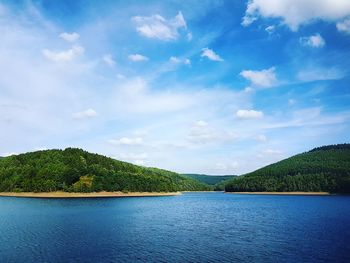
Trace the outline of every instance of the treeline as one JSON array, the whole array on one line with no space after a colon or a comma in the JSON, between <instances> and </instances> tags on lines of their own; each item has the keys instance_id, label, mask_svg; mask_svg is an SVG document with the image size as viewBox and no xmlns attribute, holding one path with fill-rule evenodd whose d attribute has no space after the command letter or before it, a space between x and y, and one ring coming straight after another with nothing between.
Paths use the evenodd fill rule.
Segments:
<instances>
[{"instance_id":1,"label":"treeline","mask_svg":"<svg viewBox=\"0 0 350 263\"><path fill-rule=\"evenodd\" d=\"M147 168L116 160L100 155L87 152L80 149L72 148L68 148L64 150L52 150L40 151L17 155L15 155L0 159L0 192L45 192L56 191L79 192L110 191L116 191L133 192L137 191L148 192L191 191L195 191L210 190L209 186L194 180L169 171L153 168Z\"/></svg>"},{"instance_id":2,"label":"treeline","mask_svg":"<svg viewBox=\"0 0 350 263\"><path fill-rule=\"evenodd\" d=\"M184 176L189 177L193 179L197 180L203 183L214 186L221 183L226 180L231 179L236 176L234 175L214 175L196 174L181 174Z\"/></svg>"},{"instance_id":3,"label":"treeline","mask_svg":"<svg viewBox=\"0 0 350 263\"><path fill-rule=\"evenodd\" d=\"M265 167L248 174L241 176L229 181L225 186L225 190L229 192L244 191L283 191L316 191L339 192L350 193L350 144L341 144L316 148L308 152L300 154Z\"/></svg>"}]
</instances>

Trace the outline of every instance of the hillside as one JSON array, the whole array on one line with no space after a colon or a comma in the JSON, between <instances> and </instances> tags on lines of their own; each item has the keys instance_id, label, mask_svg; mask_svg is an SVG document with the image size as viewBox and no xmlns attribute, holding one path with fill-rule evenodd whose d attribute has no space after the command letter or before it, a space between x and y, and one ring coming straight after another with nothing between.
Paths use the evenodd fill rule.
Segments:
<instances>
[{"instance_id":1,"label":"hillside","mask_svg":"<svg viewBox=\"0 0 350 263\"><path fill-rule=\"evenodd\" d=\"M215 185L229 179L231 179L236 176L234 175L225 175L221 176L215 175L195 174L183 174L181 175L186 176L199 181L206 184L211 185Z\"/></svg>"},{"instance_id":2,"label":"hillside","mask_svg":"<svg viewBox=\"0 0 350 263\"><path fill-rule=\"evenodd\" d=\"M47 192L56 191L81 192L103 191L160 192L208 190L209 186L187 177L168 171L155 168L147 168L116 160L100 155L87 152L80 149L72 148L68 148L64 150L47 150L15 155L0 159L0 192Z\"/></svg>"},{"instance_id":3,"label":"hillside","mask_svg":"<svg viewBox=\"0 0 350 263\"><path fill-rule=\"evenodd\" d=\"M350 193L350 144L339 144L320 147L314 149L308 152L296 155L271 165L266 166L251 173L240 176L228 182L225 187L226 192L243 192L286 191L315 191L338 192Z\"/></svg>"}]
</instances>

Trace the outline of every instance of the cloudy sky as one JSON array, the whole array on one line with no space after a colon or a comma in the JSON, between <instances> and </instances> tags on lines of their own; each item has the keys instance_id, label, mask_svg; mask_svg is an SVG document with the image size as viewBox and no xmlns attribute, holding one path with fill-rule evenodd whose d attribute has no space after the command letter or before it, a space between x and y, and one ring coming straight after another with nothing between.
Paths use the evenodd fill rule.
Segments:
<instances>
[{"instance_id":1,"label":"cloudy sky","mask_svg":"<svg viewBox=\"0 0 350 263\"><path fill-rule=\"evenodd\" d=\"M324 0L178 1L100 1L96 0L26 1L0 1L0 155L55 148L77 147L141 165L158 167L180 172L219 174L242 174L300 152L309 150L316 146L350 141L350 0Z\"/></svg>"}]
</instances>

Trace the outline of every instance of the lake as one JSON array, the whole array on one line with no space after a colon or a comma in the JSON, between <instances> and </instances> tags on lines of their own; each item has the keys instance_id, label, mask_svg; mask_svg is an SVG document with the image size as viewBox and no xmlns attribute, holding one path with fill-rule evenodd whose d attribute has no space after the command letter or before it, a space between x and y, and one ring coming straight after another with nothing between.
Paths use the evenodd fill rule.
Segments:
<instances>
[{"instance_id":1,"label":"lake","mask_svg":"<svg viewBox=\"0 0 350 263\"><path fill-rule=\"evenodd\" d=\"M180 196L164 197L107 198L79 199L45 199L0 197L0 262L156 262L350 262L350 196L285 196L263 195L235 195L220 193L186 193Z\"/></svg>"}]
</instances>

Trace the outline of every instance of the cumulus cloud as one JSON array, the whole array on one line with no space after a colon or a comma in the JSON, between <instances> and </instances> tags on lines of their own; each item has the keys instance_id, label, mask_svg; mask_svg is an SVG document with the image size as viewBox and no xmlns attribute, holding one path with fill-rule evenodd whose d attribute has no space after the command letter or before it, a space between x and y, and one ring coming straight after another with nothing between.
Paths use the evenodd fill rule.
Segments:
<instances>
[{"instance_id":1,"label":"cumulus cloud","mask_svg":"<svg viewBox=\"0 0 350 263\"><path fill-rule=\"evenodd\" d=\"M241 109L236 112L236 116L241 119L258 119L263 117L264 115L262 111L250 110L245 110Z\"/></svg>"},{"instance_id":2,"label":"cumulus cloud","mask_svg":"<svg viewBox=\"0 0 350 263\"><path fill-rule=\"evenodd\" d=\"M346 19L342 21L341 21L336 24L336 26L338 30L338 31L343 32L349 34L350 34L350 19Z\"/></svg>"},{"instance_id":3,"label":"cumulus cloud","mask_svg":"<svg viewBox=\"0 0 350 263\"><path fill-rule=\"evenodd\" d=\"M123 137L119 139L112 139L108 141L110 143L114 145L125 145L132 146L139 145L143 145L143 138L139 137L129 138L131 137Z\"/></svg>"},{"instance_id":4,"label":"cumulus cloud","mask_svg":"<svg viewBox=\"0 0 350 263\"><path fill-rule=\"evenodd\" d=\"M250 81L252 85L260 87L271 87L277 84L277 80L274 66L270 68L259 71L248 70L244 70L240 72L240 75Z\"/></svg>"},{"instance_id":5,"label":"cumulus cloud","mask_svg":"<svg viewBox=\"0 0 350 263\"><path fill-rule=\"evenodd\" d=\"M223 59L211 49L210 49L206 47L202 49L201 57L205 57L209 59L209 60L216 61L223 61Z\"/></svg>"},{"instance_id":6,"label":"cumulus cloud","mask_svg":"<svg viewBox=\"0 0 350 263\"><path fill-rule=\"evenodd\" d=\"M64 32L62 33L58 36L68 42L74 42L78 40L80 36L79 34L75 32L71 33Z\"/></svg>"},{"instance_id":7,"label":"cumulus cloud","mask_svg":"<svg viewBox=\"0 0 350 263\"><path fill-rule=\"evenodd\" d=\"M102 59L103 59L104 62L108 65L112 67L115 65L115 62L111 54L108 54L104 55Z\"/></svg>"},{"instance_id":8,"label":"cumulus cloud","mask_svg":"<svg viewBox=\"0 0 350 263\"><path fill-rule=\"evenodd\" d=\"M52 64L50 60L38 59L42 47L54 48L58 39L49 38L57 35L57 28L43 26L40 21L29 19L8 19L1 17L0 30L2 34L0 49L0 65L2 74L0 80L0 112L0 125L5 139L1 141L2 152L25 152L39 145L46 145L52 147L64 147L74 142L72 146L83 147L93 152L111 155L124 152L123 159L181 172L192 171L207 173L218 171L213 169L217 162L227 166L234 160L239 160L239 167L235 171L246 172L268 163L256 162L254 154L268 147L286 149L291 145L303 145L306 149L312 142L305 140L304 127L308 125L314 130L318 129L315 125L321 125L336 137L334 130L343 126L349 122L349 114L329 113L305 120L305 112L301 113L301 117L288 115L289 109L280 109L282 115L272 115L258 121L232 121L234 113L239 109L251 109L254 98L250 95L225 86L213 86L201 78L197 80L182 75L167 82L163 82L165 75L154 77L152 69L135 69L133 63L119 64L124 61L117 61L115 71L106 72L102 56L98 57L100 63L96 63L96 54L103 54L110 52L107 48L111 43L101 46L95 45L106 40L103 34L94 34L95 20L88 25L84 25L84 35L91 38L90 51L84 56L84 60L77 59L61 67ZM140 146L114 146L106 141L111 138L118 140L125 135L130 139L146 136L134 133L135 129L147 130L147 143ZM70 117L75 112L87 109L89 105L98 111L99 118L78 121ZM246 140L252 141L257 134L265 133L273 138L273 142L264 144L256 143L247 148ZM202 134L193 130L191 122L204 118L209 122L199 121L193 125L202 130ZM116 29L108 24L105 34L116 34ZM231 135L230 131L239 134L236 140L228 141ZM197 51L208 45L210 41L198 44ZM292 138L284 145L280 145L281 138ZM289 127L293 136L289 137L284 127ZM120 81L116 79L125 77L117 73L128 75L126 80ZM314 136L321 142L329 137ZM277 131L267 131L269 125L271 129L284 128ZM117 130L124 134L114 137ZM126 51L128 55L140 51ZM149 158L141 153L149 151ZM187 49L188 57L194 52ZM142 76L143 81L138 81L137 76ZM85 62L94 66L85 67ZM287 104L286 97L280 99ZM76 105L87 105L79 109ZM153 148L156 144L161 145L157 149ZM204 78L213 79L210 74ZM43 21L51 26L51 21ZM273 155L268 155L270 163ZM189 155L194 157L188 162ZM64 51L71 47L59 49ZM222 170L223 175L228 170ZM141 152L130 153L137 150Z\"/></svg>"},{"instance_id":9,"label":"cumulus cloud","mask_svg":"<svg viewBox=\"0 0 350 263\"><path fill-rule=\"evenodd\" d=\"M308 37L302 37L299 39L301 44L305 46L309 46L315 48L319 48L324 46L325 45L325 41L320 34L316 34Z\"/></svg>"},{"instance_id":10,"label":"cumulus cloud","mask_svg":"<svg viewBox=\"0 0 350 263\"><path fill-rule=\"evenodd\" d=\"M242 20L242 26L248 26L260 17L269 18L280 18L292 31L297 31L300 25L306 24L314 21L320 19L328 21L336 21L350 15L350 1L346 0L283 0L285 1L277 0L250 0L247 5L245 15Z\"/></svg>"},{"instance_id":11,"label":"cumulus cloud","mask_svg":"<svg viewBox=\"0 0 350 263\"><path fill-rule=\"evenodd\" d=\"M137 62L148 61L149 59L149 58L140 54L132 54L128 56L129 60L134 61L132 62Z\"/></svg>"},{"instance_id":12,"label":"cumulus cloud","mask_svg":"<svg viewBox=\"0 0 350 263\"><path fill-rule=\"evenodd\" d=\"M175 40L179 37L179 33L180 29L187 29L186 22L180 10L175 17L170 19L166 19L159 14L150 16L149 17L143 16L138 16L132 17L132 21L136 24L136 29L139 34L148 38L153 38L165 41Z\"/></svg>"},{"instance_id":13,"label":"cumulus cloud","mask_svg":"<svg viewBox=\"0 0 350 263\"><path fill-rule=\"evenodd\" d=\"M67 62L71 61L77 57L83 54L85 50L82 46L77 45L75 46L74 46L70 49L63 51L54 51L47 49L42 50L42 53L46 59L57 62Z\"/></svg>"},{"instance_id":14,"label":"cumulus cloud","mask_svg":"<svg viewBox=\"0 0 350 263\"><path fill-rule=\"evenodd\" d=\"M89 108L89 109L82 111L74 113L73 116L74 119L81 119L92 118L97 117L97 112L93 109Z\"/></svg>"}]
</instances>

